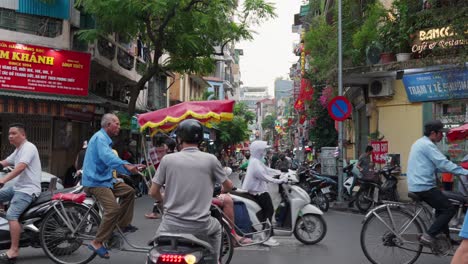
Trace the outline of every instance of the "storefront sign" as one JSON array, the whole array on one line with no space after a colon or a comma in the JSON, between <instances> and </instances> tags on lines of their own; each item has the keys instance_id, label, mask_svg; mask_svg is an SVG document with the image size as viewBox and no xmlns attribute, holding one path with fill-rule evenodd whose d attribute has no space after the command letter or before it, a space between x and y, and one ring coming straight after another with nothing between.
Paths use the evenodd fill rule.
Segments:
<instances>
[{"instance_id":1,"label":"storefront sign","mask_svg":"<svg viewBox=\"0 0 468 264\"><path fill-rule=\"evenodd\" d=\"M387 160L388 148L388 141L372 141L371 144L372 148L373 146L372 158L373 162L377 164L385 164Z\"/></svg>"},{"instance_id":2,"label":"storefront sign","mask_svg":"<svg viewBox=\"0 0 468 264\"><path fill-rule=\"evenodd\" d=\"M84 96L88 95L88 87L90 68L90 54L63 50L57 50L45 47L19 44L5 41L0 41L0 88L4 89L61 94Z\"/></svg>"},{"instance_id":3,"label":"storefront sign","mask_svg":"<svg viewBox=\"0 0 468 264\"><path fill-rule=\"evenodd\" d=\"M423 51L430 50L437 48L445 49L450 48L460 47L468 45L468 40L462 35L457 35L450 26L436 28L421 30L418 32L416 37L412 46L412 53L422 53ZM465 35L468 33L466 30Z\"/></svg>"},{"instance_id":4,"label":"storefront sign","mask_svg":"<svg viewBox=\"0 0 468 264\"><path fill-rule=\"evenodd\" d=\"M403 76L403 81L407 94L409 102L435 101L440 100L457 99L468 98L468 70L455 70L453 71L449 71L433 72Z\"/></svg>"}]
</instances>

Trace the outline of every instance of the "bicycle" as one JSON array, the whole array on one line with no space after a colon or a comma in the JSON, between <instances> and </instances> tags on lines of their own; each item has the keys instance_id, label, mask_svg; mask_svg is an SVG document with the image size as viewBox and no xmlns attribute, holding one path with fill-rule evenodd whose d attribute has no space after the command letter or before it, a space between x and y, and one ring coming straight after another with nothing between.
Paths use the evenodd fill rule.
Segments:
<instances>
[{"instance_id":1,"label":"bicycle","mask_svg":"<svg viewBox=\"0 0 468 264\"><path fill-rule=\"evenodd\" d=\"M361 247L366 258L373 264L394 263L401 263L410 264L415 262L421 254L430 254L446 256L454 254L455 250L452 246L451 239L443 234L438 235L435 246L431 248L424 247L419 241L420 236L426 231L432 222L433 216L431 209L424 205L417 195L413 193L408 193L408 196L414 201L409 203L387 202L375 208L368 212L364 219L360 237ZM454 217L449 225L450 229L450 234L458 234L461 228L463 221L463 212L466 208L468 204L468 198L459 193L451 192L444 192L448 197L454 206L458 207L458 212Z\"/></svg>"}]
</instances>

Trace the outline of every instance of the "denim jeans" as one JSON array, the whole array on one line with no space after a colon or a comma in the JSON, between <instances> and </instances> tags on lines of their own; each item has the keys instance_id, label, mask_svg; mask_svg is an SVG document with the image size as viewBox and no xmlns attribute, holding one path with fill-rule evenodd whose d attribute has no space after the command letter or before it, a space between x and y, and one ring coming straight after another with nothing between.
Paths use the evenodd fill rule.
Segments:
<instances>
[{"instance_id":1,"label":"denim jeans","mask_svg":"<svg viewBox=\"0 0 468 264\"><path fill-rule=\"evenodd\" d=\"M421 192L415 192L421 199L435 209L435 220L427 231L428 234L434 237L443 231L447 235L449 235L449 229L448 225L451 219L456 213L456 208L452 205L447 197L438 188L434 188L427 191Z\"/></svg>"}]
</instances>

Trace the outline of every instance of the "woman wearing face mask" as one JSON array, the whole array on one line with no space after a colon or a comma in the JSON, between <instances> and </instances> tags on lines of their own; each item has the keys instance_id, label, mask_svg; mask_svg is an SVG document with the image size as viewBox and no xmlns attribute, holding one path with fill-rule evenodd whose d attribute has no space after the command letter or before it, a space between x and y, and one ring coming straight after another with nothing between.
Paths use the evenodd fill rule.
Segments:
<instances>
[{"instance_id":1,"label":"woman wearing face mask","mask_svg":"<svg viewBox=\"0 0 468 264\"><path fill-rule=\"evenodd\" d=\"M241 189L247 190L250 194L254 196L257 203L262 209L262 212L260 221L266 221L268 218L272 223L272 217L274 213L273 203L268 191L267 182L278 183L283 183L284 179L275 179L271 176L282 174L279 170L272 169L265 165L263 161L266 154L266 150L268 146L266 141L254 141L250 146L250 157L246 175ZM265 245L274 246L280 245L277 241L271 237L271 238L264 243Z\"/></svg>"}]
</instances>

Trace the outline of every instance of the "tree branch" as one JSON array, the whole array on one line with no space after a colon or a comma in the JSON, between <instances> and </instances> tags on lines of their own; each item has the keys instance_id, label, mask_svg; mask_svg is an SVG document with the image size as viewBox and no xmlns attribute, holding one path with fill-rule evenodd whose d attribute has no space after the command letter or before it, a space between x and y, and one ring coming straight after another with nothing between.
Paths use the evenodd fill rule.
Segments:
<instances>
[{"instance_id":1,"label":"tree branch","mask_svg":"<svg viewBox=\"0 0 468 264\"><path fill-rule=\"evenodd\" d=\"M229 39L222 45L221 50L221 52L220 53L216 53L212 54L215 55L224 56L224 49L227 44L231 41L233 40Z\"/></svg>"}]
</instances>

